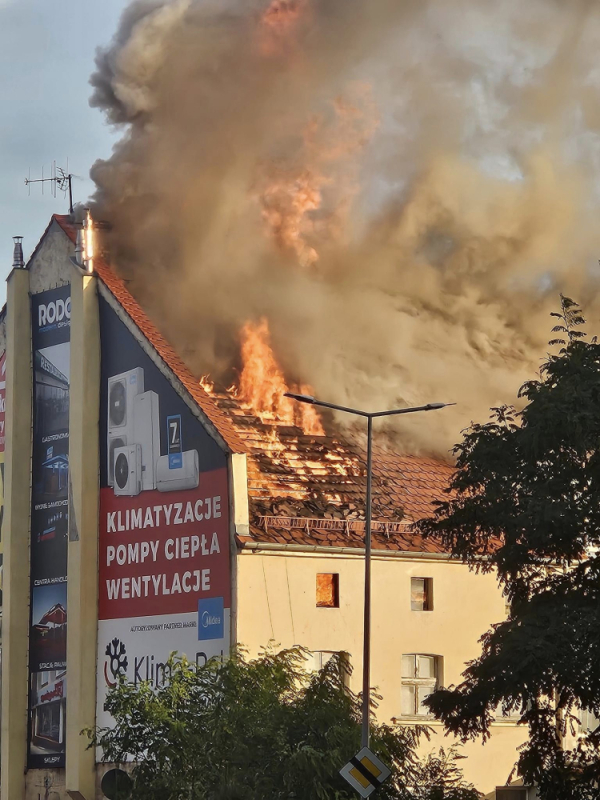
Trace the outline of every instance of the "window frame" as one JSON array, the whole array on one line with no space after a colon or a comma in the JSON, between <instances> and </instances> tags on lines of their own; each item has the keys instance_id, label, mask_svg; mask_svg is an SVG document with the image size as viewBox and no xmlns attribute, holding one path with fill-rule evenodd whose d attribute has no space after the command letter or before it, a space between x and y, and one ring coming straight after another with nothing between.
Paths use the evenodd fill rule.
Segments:
<instances>
[{"instance_id":1,"label":"window frame","mask_svg":"<svg viewBox=\"0 0 600 800\"><path fill-rule=\"evenodd\" d=\"M309 650L308 663L306 668L309 673L315 673L323 669L333 656L340 656L340 667L342 675L342 683L347 688L349 687L350 677L352 670L351 668L350 655L347 651L325 650Z\"/></svg>"},{"instance_id":2,"label":"window frame","mask_svg":"<svg viewBox=\"0 0 600 800\"><path fill-rule=\"evenodd\" d=\"M430 612L434 610L433 578L429 577L415 576L411 576L410 581L410 590L411 612ZM423 607L415 607L415 601L413 598L413 581L423 581Z\"/></svg>"},{"instance_id":3,"label":"window frame","mask_svg":"<svg viewBox=\"0 0 600 800\"><path fill-rule=\"evenodd\" d=\"M338 573L316 573L316 608L336 609L340 607L339 575L339 571ZM330 604L319 600L319 578L322 576L331 576L332 580L332 584L333 602Z\"/></svg>"},{"instance_id":4,"label":"window frame","mask_svg":"<svg viewBox=\"0 0 600 800\"><path fill-rule=\"evenodd\" d=\"M579 709L578 713L578 717L580 721L579 730L579 736L586 736L587 734L595 732L600 727L600 714L596 715L594 711L590 709ZM590 727L589 722L590 718L593 718L594 722L594 727Z\"/></svg>"},{"instance_id":5,"label":"window frame","mask_svg":"<svg viewBox=\"0 0 600 800\"><path fill-rule=\"evenodd\" d=\"M433 715L429 712L425 713L418 713L422 702L419 698L419 688L431 688L430 694L442 685L443 663L443 658L441 655L429 653L403 653L401 664L401 694L400 701L401 719L432 719ZM419 677L419 658L433 659L433 669L434 673L433 677ZM413 687L413 696L414 700L412 713L405 713L404 708L404 687ZM414 676L410 676L404 675L404 659L414 658Z\"/></svg>"}]
</instances>

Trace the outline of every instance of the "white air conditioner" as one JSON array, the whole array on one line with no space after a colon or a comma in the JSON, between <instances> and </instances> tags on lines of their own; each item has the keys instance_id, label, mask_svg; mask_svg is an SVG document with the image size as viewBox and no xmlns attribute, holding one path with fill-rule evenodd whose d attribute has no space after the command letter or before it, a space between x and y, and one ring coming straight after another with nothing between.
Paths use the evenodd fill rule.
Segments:
<instances>
[{"instance_id":1,"label":"white air conditioner","mask_svg":"<svg viewBox=\"0 0 600 800\"><path fill-rule=\"evenodd\" d=\"M133 404L136 396L144 392L144 373L143 368L138 367L123 373L108 378L108 409L107 432L107 447L108 483L111 487L114 483L114 454L117 449L134 442L134 432L133 428L134 416Z\"/></svg>"},{"instance_id":2,"label":"white air conditioner","mask_svg":"<svg viewBox=\"0 0 600 800\"><path fill-rule=\"evenodd\" d=\"M197 450L191 450L181 453L181 466L170 467L169 455L162 456L158 459L156 471L156 487L159 491L164 492L192 489L197 488L199 484L199 459Z\"/></svg>"},{"instance_id":3,"label":"white air conditioner","mask_svg":"<svg viewBox=\"0 0 600 800\"><path fill-rule=\"evenodd\" d=\"M139 444L132 444L122 447L116 448L114 452L113 475L114 473L114 495L136 496L142 491L142 465L141 448Z\"/></svg>"},{"instance_id":4,"label":"white air conditioner","mask_svg":"<svg viewBox=\"0 0 600 800\"><path fill-rule=\"evenodd\" d=\"M133 442L141 446L142 474L142 490L152 490L156 488L156 465L160 455L160 431L159 408L159 395L153 391L147 391L135 396L133 404Z\"/></svg>"}]
</instances>

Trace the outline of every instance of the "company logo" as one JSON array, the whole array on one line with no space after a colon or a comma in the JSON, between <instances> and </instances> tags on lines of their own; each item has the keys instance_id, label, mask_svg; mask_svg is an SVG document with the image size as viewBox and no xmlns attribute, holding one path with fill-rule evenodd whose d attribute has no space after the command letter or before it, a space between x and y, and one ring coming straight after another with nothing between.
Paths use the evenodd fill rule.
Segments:
<instances>
[{"instance_id":1,"label":"company logo","mask_svg":"<svg viewBox=\"0 0 600 800\"><path fill-rule=\"evenodd\" d=\"M107 685L112 688L116 685L120 675L125 675L128 667L128 660L124 643L119 638L114 638L107 646L105 650L105 654L108 658L104 664L104 675Z\"/></svg>"},{"instance_id":2,"label":"company logo","mask_svg":"<svg viewBox=\"0 0 600 800\"><path fill-rule=\"evenodd\" d=\"M71 314L71 299L67 298L66 300L60 299L51 302L47 304L41 304L38 309L38 324L40 328L60 322L64 320L70 320Z\"/></svg>"},{"instance_id":3,"label":"company logo","mask_svg":"<svg viewBox=\"0 0 600 800\"><path fill-rule=\"evenodd\" d=\"M222 639L224 636L224 600L221 596L217 598L201 599L198 603L198 639L203 640Z\"/></svg>"}]
</instances>

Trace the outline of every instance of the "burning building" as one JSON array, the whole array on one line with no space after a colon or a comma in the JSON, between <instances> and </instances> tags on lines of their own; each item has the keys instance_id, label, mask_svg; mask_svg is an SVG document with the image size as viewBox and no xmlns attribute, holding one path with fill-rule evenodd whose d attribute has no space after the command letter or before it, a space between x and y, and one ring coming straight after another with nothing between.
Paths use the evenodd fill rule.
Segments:
<instances>
[{"instance_id":1,"label":"burning building","mask_svg":"<svg viewBox=\"0 0 600 800\"><path fill-rule=\"evenodd\" d=\"M85 727L111 723L104 709L105 692L123 675L130 681L166 681L165 660L174 649L200 664L238 642L254 653L270 642L308 647L317 668L338 650L349 653L353 686L359 689L362 669L365 455L360 432L343 430L308 406L308 413L283 399L285 389L309 390L289 383L272 350L267 322L259 318L241 329L239 379L229 388L192 372L118 274L93 236L92 222L55 214L26 266L18 246L2 325L6 363L6 449L2 706L2 797L35 799L40 785L51 785L59 797L100 798L99 781L105 769L80 733ZM453 467L435 458L401 453L383 436L376 441L374 467L372 682L382 696L377 718L407 724L427 721L439 735L442 727L428 717L421 701L437 686L458 682L465 663L477 655L479 635L505 615L504 602L492 575L476 575L415 533L410 524L428 512L447 484ZM465 774L490 796L508 778L523 734L514 720L499 715L487 745L466 745Z\"/></svg>"}]
</instances>

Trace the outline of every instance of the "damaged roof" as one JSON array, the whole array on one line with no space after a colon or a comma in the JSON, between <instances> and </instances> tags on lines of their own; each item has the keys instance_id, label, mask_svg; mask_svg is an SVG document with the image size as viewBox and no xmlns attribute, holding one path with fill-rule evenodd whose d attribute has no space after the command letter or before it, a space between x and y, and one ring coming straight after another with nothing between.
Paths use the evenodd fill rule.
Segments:
<instances>
[{"instance_id":1,"label":"damaged roof","mask_svg":"<svg viewBox=\"0 0 600 800\"><path fill-rule=\"evenodd\" d=\"M193 375L129 291L125 283L102 258L94 257L94 271L218 431L231 452L247 454L250 527L249 536L237 536L241 547L250 542L288 545L360 548L364 546L366 475L365 443L358 433L345 434L336 430L335 435L307 435L298 427L262 419L239 400L234 390L211 386ZM378 550L441 553L438 542L425 540L412 529L413 522L432 512L434 501L442 499L454 470L453 466L433 458L397 453L386 439L376 437L373 462L373 548ZM71 240L76 243L78 226L67 215L53 215L56 221Z\"/></svg>"}]
</instances>

